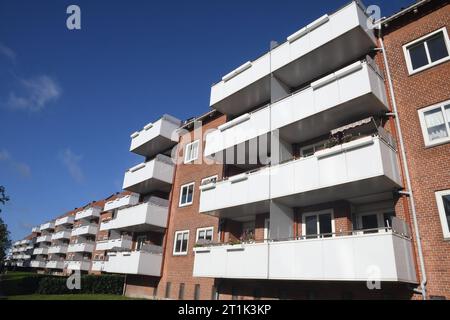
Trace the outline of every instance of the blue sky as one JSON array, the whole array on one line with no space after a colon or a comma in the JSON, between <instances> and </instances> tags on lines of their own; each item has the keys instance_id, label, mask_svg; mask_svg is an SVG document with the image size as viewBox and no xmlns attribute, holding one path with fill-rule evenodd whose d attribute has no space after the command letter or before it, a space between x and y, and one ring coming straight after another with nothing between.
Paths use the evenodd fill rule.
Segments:
<instances>
[{"instance_id":1,"label":"blue sky","mask_svg":"<svg viewBox=\"0 0 450 320\"><path fill-rule=\"evenodd\" d=\"M268 49L270 40L281 40L313 20L346 4L349 0L317 1L282 0L174 1L126 1L0 0L0 185L4 185L11 200L3 209L2 217L8 224L13 240L28 235L31 227L93 200L98 200L121 189L124 170L142 161L141 157L129 153L130 134L166 112L183 119L207 112L211 84L244 62L257 57ZM66 8L71 4L79 4L82 14L82 30L70 32L66 27ZM379 0L364 3L381 5L383 15L388 15L411 3L412 0L383 1Z\"/></svg>"}]
</instances>

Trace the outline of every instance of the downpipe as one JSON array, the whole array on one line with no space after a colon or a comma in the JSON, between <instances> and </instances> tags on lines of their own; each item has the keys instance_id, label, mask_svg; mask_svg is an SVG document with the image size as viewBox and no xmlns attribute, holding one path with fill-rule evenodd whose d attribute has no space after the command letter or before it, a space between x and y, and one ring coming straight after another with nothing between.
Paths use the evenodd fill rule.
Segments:
<instances>
[{"instance_id":1,"label":"downpipe","mask_svg":"<svg viewBox=\"0 0 450 320\"><path fill-rule=\"evenodd\" d=\"M415 203L407 161L406 151L405 150L403 137L400 124L398 111L396 101L391 75L381 31L381 22L379 25L379 38L381 46L381 50L385 66L389 88L391 95L391 100L393 108L393 114L398 134L398 138L400 145L400 150L402 155L405 178L407 186L407 191L402 194L409 197L410 203L416 240L419 259L420 269L422 275L422 279L420 285L420 289L418 288L414 289L413 291L422 295L423 300L427 300L427 279L424 261L422 246L417 218Z\"/></svg>"}]
</instances>

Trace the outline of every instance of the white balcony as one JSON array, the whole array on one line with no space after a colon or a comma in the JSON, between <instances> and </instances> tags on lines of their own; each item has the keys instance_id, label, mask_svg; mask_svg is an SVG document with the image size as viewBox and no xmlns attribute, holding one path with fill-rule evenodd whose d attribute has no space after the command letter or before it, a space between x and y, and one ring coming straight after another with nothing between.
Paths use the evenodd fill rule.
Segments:
<instances>
[{"instance_id":1,"label":"white balcony","mask_svg":"<svg viewBox=\"0 0 450 320\"><path fill-rule=\"evenodd\" d=\"M417 282L412 250L411 241L399 235L389 232L371 234L279 242L198 248L194 249L195 253L195 259L193 273L194 277L203 277L245 279L298 280L325 281L363 281L372 280L387 281L413 283Z\"/></svg>"},{"instance_id":2,"label":"white balcony","mask_svg":"<svg viewBox=\"0 0 450 320\"><path fill-rule=\"evenodd\" d=\"M291 88L297 87L334 70L359 58L376 46L376 40L373 30L368 29L366 16L363 9L355 1L329 16L325 15L288 37L286 41L254 61L248 62L223 77L220 82L212 86L211 91L210 106L225 114L234 115L241 114L252 108L271 100L270 75L272 71L275 77Z\"/></svg>"},{"instance_id":3,"label":"white balcony","mask_svg":"<svg viewBox=\"0 0 450 320\"><path fill-rule=\"evenodd\" d=\"M174 170L174 164L170 158L161 154L152 160L138 165L128 170L125 174L123 186L123 189L141 194L148 193L155 190L168 192L171 188L172 181Z\"/></svg>"},{"instance_id":4,"label":"white balcony","mask_svg":"<svg viewBox=\"0 0 450 320\"><path fill-rule=\"evenodd\" d=\"M45 235L43 235L36 238L36 243L47 242L51 242L51 235L49 234Z\"/></svg>"},{"instance_id":5,"label":"white balcony","mask_svg":"<svg viewBox=\"0 0 450 320\"><path fill-rule=\"evenodd\" d=\"M69 270L76 270L85 271L89 271L91 262L86 260L87 261L67 261L66 264L66 268Z\"/></svg>"},{"instance_id":6,"label":"white balcony","mask_svg":"<svg viewBox=\"0 0 450 320\"><path fill-rule=\"evenodd\" d=\"M297 143L326 134L333 129L348 123L348 119L359 119L376 114L384 113L388 111L387 99L384 87L384 81L378 68L369 57L367 61L357 62L314 82L312 86L298 92L254 112L248 113L220 126L218 130L213 131L206 136L205 157L244 143L272 131L279 129L281 138L290 143Z\"/></svg>"},{"instance_id":7,"label":"white balcony","mask_svg":"<svg viewBox=\"0 0 450 320\"><path fill-rule=\"evenodd\" d=\"M67 216L57 219L55 222L55 226L68 225L72 225L74 222L74 216L72 215L68 216Z\"/></svg>"},{"instance_id":8,"label":"white balcony","mask_svg":"<svg viewBox=\"0 0 450 320\"><path fill-rule=\"evenodd\" d=\"M94 224L88 224L90 225L81 226L74 228L71 233L71 236L75 236L92 235L96 235L96 234L98 230L98 225Z\"/></svg>"},{"instance_id":9,"label":"white balcony","mask_svg":"<svg viewBox=\"0 0 450 320\"><path fill-rule=\"evenodd\" d=\"M269 199L276 199L281 203L290 207L298 207L378 193L392 191L401 187L401 182L396 151L381 138L370 136L317 152L314 156L289 161L280 165L264 168L255 172L241 174L222 181L201 187L200 212L207 212L229 218L256 213L269 212Z\"/></svg>"},{"instance_id":10,"label":"white balcony","mask_svg":"<svg viewBox=\"0 0 450 320\"><path fill-rule=\"evenodd\" d=\"M130 151L137 154L148 157L152 157L170 148L178 143L178 136L177 129L181 126L181 121L169 115L164 115L162 118L154 123L147 124L141 131L133 133L131 136L132 141L131 142Z\"/></svg>"},{"instance_id":11,"label":"white balcony","mask_svg":"<svg viewBox=\"0 0 450 320\"><path fill-rule=\"evenodd\" d=\"M25 245L31 242L30 240L26 239L20 241L20 245Z\"/></svg>"},{"instance_id":12,"label":"white balcony","mask_svg":"<svg viewBox=\"0 0 450 320\"><path fill-rule=\"evenodd\" d=\"M118 252L113 255L109 254L108 261L105 261L104 271L109 273L132 274L137 275L160 276L161 272L162 254L158 254L141 251L134 251L132 252Z\"/></svg>"},{"instance_id":13,"label":"white balcony","mask_svg":"<svg viewBox=\"0 0 450 320\"><path fill-rule=\"evenodd\" d=\"M135 206L118 210L117 217L111 220L102 222L100 228L101 231L108 230L125 230L137 232L149 230L157 231L167 227L168 201L157 197L152 197L149 201Z\"/></svg>"},{"instance_id":14,"label":"white balcony","mask_svg":"<svg viewBox=\"0 0 450 320\"><path fill-rule=\"evenodd\" d=\"M40 231L40 226L36 226L32 228L32 232L35 233L41 232Z\"/></svg>"},{"instance_id":15,"label":"white balcony","mask_svg":"<svg viewBox=\"0 0 450 320\"><path fill-rule=\"evenodd\" d=\"M75 218L75 220L88 219L94 218L98 218L99 217L101 212L102 212L102 208L98 207L90 207L76 213Z\"/></svg>"},{"instance_id":16,"label":"white balcony","mask_svg":"<svg viewBox=\"0 0 450 320\"><path fill-rule=\"evenodd\" d=\"M103 261L92 261L91 271L95 271L100 272L104 271L105 266L105 262Z\"/></svg>"},{"instance_id":17,"label":"white balcony","mask_svg":"<svg viewBox=\"0 0 450 320\"><path fill-rule=\"evenodd\" d=\"M46 268L49 269L64 269L65 265L65 262L63 261L48 261L46 264Z\"/></svg>"},{"instance_id":18,"label":"white balcony","mask_svg":"<svg viewBox=\"0 0 450 320\"><path fill-rule=\"evenodd\" d=\"M40 225L40 231L51 230L53 230L55 227L55 222L53 221L51 221Z\"/></svg>"},{"instance_id":19,"label":"white balcony","mask_svg":"<svg viewBox=\"0 0 450 320\"><path fill-rule=\"evenodd\" d=\"M110 211L123 207L136 205L139 201L139 194L132 193L132 194L122 196L110 201L106 202L104 206L104 211Z\"/></svg>"},{"instance_id":20,"label":"white balcony","mask_svg":"<svg viewBox=\"0 0 450 320\"><path fill-rule=\"evenodd\" d=\"M21 254L17 256L17 259L26 260L30 259L31 257L30 255L26 254Z\"/></svg>"},{"instance_id":21,"label":"white balcony","mask_svg":"<svg viewBox=\"0 0 450 320\"><path fill-rule=\"evenodd\" d=\"M94 251L95 243L78 243L74 244L70 244L68 247L67 252L87 252L91 253Z\"/></svg>"},{"instance_id":22,"label":"white balcony","mask_svg":"<svg viewBox=\"0 0 450 320\"><path fill-rule=\"evenodd\" d=\"M33 268L45 268L46 264L46 262L45 261L33 260L30 262L30 266Z\"/></svg>"},{"instance_id":23,"label":"white balcony","mask_svg":"<svg viewBox=\"0 0 450 320\"><path fill-rule=\"evenodd\" d=\"M66 254L68 250L68 245L55 245L48 248L48 254Z\"/></svg>"},{"instance_id":24,"label":"white balcony","mask_svg":"<svg viewBox=\"0 0 450 320\"><path fill-rule=\"evenodd\" d=\"M99 251L103 251L110 250L114 248L117 248L126 249L130 250L132 246L132 241L131 237L121 237L123 238L107 240L97 241L95 250Z\"/></svg>"},{"instance_id":25,"label":"white balcony","mask_svg":"<svg viewBox=\"0 0 450 320\"><path fill-rule=\"evenodd\" d=\"M71 231L69 230L64 230L62 231L57 232L53 234L52 233L51 240L67 239L70 239L71 235Z\"/></svg>"},{"instance_id":26,"label":"white balcony","mask_svg":"<svg viewBox=\"0 0 450 320\"><path fill-rule=\"evenodd\" d=\"M33 254L34 255L47 255L48 253L48 248L41 247L43 248L38 248L34 249Z\"/></svg>"}]
</instances>

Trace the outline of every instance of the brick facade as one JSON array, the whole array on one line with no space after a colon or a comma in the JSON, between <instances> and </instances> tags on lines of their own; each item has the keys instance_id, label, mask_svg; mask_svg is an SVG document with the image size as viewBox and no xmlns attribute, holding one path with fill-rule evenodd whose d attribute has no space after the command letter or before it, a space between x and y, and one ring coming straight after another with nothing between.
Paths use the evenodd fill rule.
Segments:
<instances>
[{"instance_id":1,"label":"brick facade","mask_svg":"<svg viewBox=\"0 0 450 320\"><path fill-rule=\"evenodd\" d=\"M412 12L393 22L385 28L383 37L394 88L401 127L405 144L407 159L415 201L420 234L422 242L426 273L428 280L428 296L443 296L450 299L450 260L448 254L450 247L450 243L444 240L435 197L435 192L450 189L450 143L432 147L426 147L419 120L418 110L450 99L450 62L446 62L409 76L402 46L412 41L444 27L449 31L450 15L450 6L447 1L432 1L432 3L419 8L417 13Z\"/></svg>"}]
</instances>

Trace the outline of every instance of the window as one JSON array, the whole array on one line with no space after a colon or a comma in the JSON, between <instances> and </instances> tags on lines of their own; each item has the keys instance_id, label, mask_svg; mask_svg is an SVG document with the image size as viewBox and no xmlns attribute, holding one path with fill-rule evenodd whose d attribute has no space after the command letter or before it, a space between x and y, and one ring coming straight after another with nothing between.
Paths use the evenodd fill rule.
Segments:
<instances>
[{"instance_id":1,"label":"window","mask_svg":"<svg viewBox=\"0 0 450 320\"><path fill-rule=\"evenodd\" d=\"M312 156L318 151L326 149L326 141L321 141L321 142L311 145L305 146L300 149L300 153L301 157L307 157Z\"/></svg>"},{"instance_id":2,"label":"window","mask_svg":"<svg viewBox=\"0 0 450 320\"><path fill-rule=\"evenodd\" d=\"M421 71L446 61L450 59L449 53L450 49L448 34L445 27L403 46L405 56L409 73L410 75Z\"/></svg>"},{"instance_id":3,"label":"window","mask_svg":"<svg viewBox=\"0 0 450 320\"><path fill-rule=\"evenodd\" d=\"M179 300L183 300L184 298L184 289L185 285L184 283L180 283L179 292L178 298Z\"/></svg>"},{"instance_id":4,"label":"window","mask_svg":"<svg viewBox=\"0 0 450 320\"><path fill-rule=\"evenodd\" d=\"M323 211L303 214L302 233L307 238L317 238L320 234L322 238L323 237L331 237L335 230L333 214L332 210Z\"/></svg>"},{"instance_id":5,"label":"window","mask_svg":"<svg viewBox=\"0 0 450 320\"><path fill-rule=\"evenodd\" d=\"M136 251L140 251L143 246L145 243L147 239L148 238L144 235L140 235L142 236L137 236L136 241Z\"/></svg>"},{"instance_id":6,"label":"window","mask_svg":"<svg viewBox=\"0 0 450 320\"><path fill-rule=\"evenodd\" d=\"M446 101L446 102L419 110L419 117L426 146L431 146L440 144L450 142L450 101Z\"/></svg>"},{"instance_id":7,"label":"window","mask_svg":"<svg viewBox=\"0 0 450 320\"><path fill-rule=\"evenodd\" d=\"M187 253L188 247L189 231L187 230L185 231L178 231L175 233L174 246L173 254L176 255L186 255Z\"/></svg>"},{"instance_id":8,"label":"window","mask_svg":"<svg viewBox=\"0 0 450 320\"><path fill-rule=\"evenodd\" d=\"M165 297L166 299L170 298L171 284L171 282L167 282L166 284Z\"/></svg>"},{"instance_id":9,"label":"window","mask_svg":"<svg viewBox=\"0 0 450 320\"><path fill-rule=\"evenodd\" d=\"M199 140L197 140L193 142L186 145L185 148L184 159L184 163L188 163L194 161L198 158L199 144Z\"/></svg>"},{"instance_id":10,"label":"window","mask_svg":"<svg viewBox=\"0 0 450 320\"><path fill-rule=\"evenodd\" d=\"M200 286L199 284L195 284L194 293L194 300L199 300L200 298Z\"/></svg>"},{"instance_id":11,"label":"window","mask_svg":"<svg viewBox=\"0 0 450 320\"><path fill-rule=\"evenodd\" d=\"M359 230L366 230L362 232L365 234L374 233L385 232L386 230L381 228L387 228L392 227L392 218L395 217L395 212L387 210L386 211L361 213L357 215L358 227Z\"/></svg>"},{"instance_id":12,"label":"window","mask_svg":"<svg viewBox=\"0 0 450 320\"><path fill-rule=\"evenodd\" d=\"M444 191L436 192L436 199L439 213L443 232L444 238L450 240L450 190L448 190Z\"/></svg>"},{"instance_id":13,"label":"window","mask_svg":"<svg viewBox=\"0 0 450 320\"><path fill-rule=\"evenodd\" d=\"M212 241L213 239L213 227L209 227L207 228L201 228L197 229L196 241L198 242L201 241Z\"/></svg>"},{"instance_id":14,"label":"window","mask_svg":"<svg viewBox=\"0 0 450 320\"><path fill-rule=\"evenodd\" d=\"M194 187L195 183L192 183L188 184L181 186L180 198L179 205L181 207L186 206L192 204L193 200L194 192Z\"/></svg>"}]
</instances>

